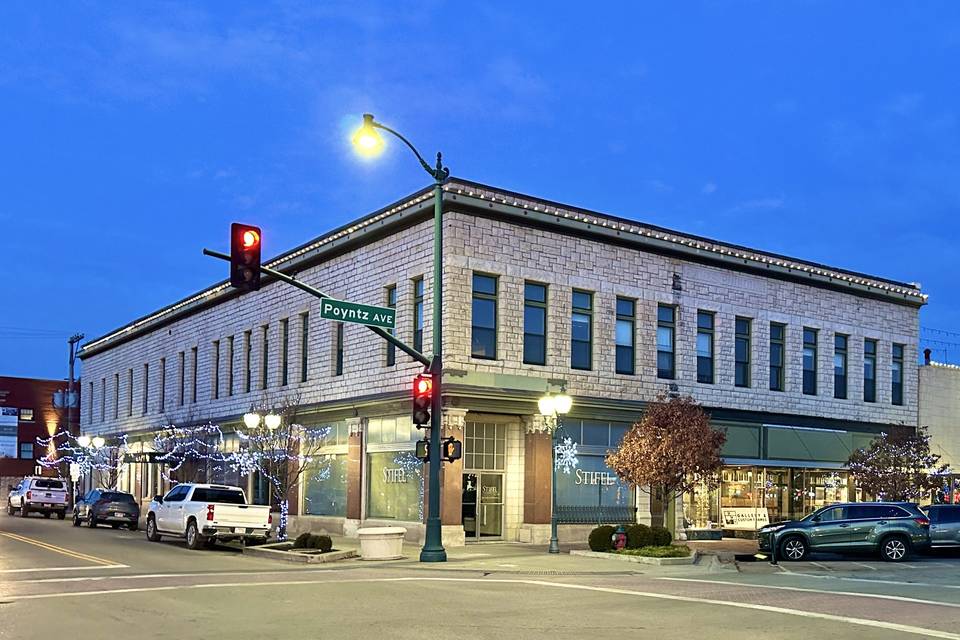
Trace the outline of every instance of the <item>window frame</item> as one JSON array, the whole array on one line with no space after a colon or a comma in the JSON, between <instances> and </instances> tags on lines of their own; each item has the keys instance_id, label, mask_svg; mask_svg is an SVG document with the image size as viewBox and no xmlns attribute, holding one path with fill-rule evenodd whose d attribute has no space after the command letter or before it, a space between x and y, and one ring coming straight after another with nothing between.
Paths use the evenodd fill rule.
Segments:
<instances>
[{"instance_id":1,"label":"window frame","mask_svg":"<svg viewBox=\"0 0 960 640\"><path fill-rule=\"evenodd\" d=\"M280 386L287 386L289 383L289 318L282 318L280 321L280 347L281 351L280 358Z\"/></svg>"},{"instance_id":2,"label":"window frame","mask_svg":"<svg viewBox=\"0 0 960 640\"><path fill-rule=\"evenodd\" d=\"M149 363L144 363L143 368L143 383L142 406L142 415L146 415L148 413L149 391Z\"/></svg>"},{"instance_id":3,"label":"window frame","mask_svg":"<svg viewBox=\"0 0 960 640\"><path fill-rule=\"evenodd\" d=\"M261 360L260 383L260 389L264 390L268 388L269 376L269 324L261 325Z\"/></svg>"},{"instance_id":4,"label":"window frame","mask_svg":"<svg viewBox=\"0 0 960 640\"><path fill-rule=\"evenodd\" d=\"M547 356L548 316L549 284L533 281L524 281L523 326L523 338L522 361L525 364L541 366L546 366ZM526 318L528 308L539 310L543 313L543 329L542 335L528 330ZM527 358L527 344L528 336L542 338L541 358L538 362ZM543 302L528 296L528 287L541 287L543 291Z\"/></svg>"},{"instance_id":5,"label":"window frame","mask_svg":"<svg viewBox=\"0 0 960 640\"><path fill-rule=\"evenodd\" d=\"M422 276L413 279L413 333L412 340L414 349L421 352L423 351L423 338L425 323L425 290L424 277Z\"/></svg>"},{"instance_id":6,"label":"window frame","mask_svg":"<svg viewBox=\"0 0 960 640\"><path fill-rule=\"evenodd\" d=\"M345 323L341 322L336 322L334 326L334 376L342 376L344 371L344 329Z\"/></svg>"},{"instance_id":7,"label":"window frame","mask_svg":"<svg viewBox=\"0 0 960 640\"><path fill-rule=\"evenodd\" d=\"M697 338L695 346L697 367L696 372L696 379L698 384L714 384L715 380L715 339L716 313L712 311L698 309L696 314L697 330ZM708 339L709 349L709 356L701 356L699 346L700 336L704 336ZM708 361L709 367L709 376L701 376L701 361ZM709 319L709 326L701 326L701 319Z\"/></svg>"},{"instance_id":8,"label":"window frame","mask_svg":"<svg viewBox=\"0 0 960 640\"><path fill-rule=\"evenodd\" d=\"M787 332L787 325L784 323L774 322L770 322L769 347L769 390L779 392L786 392L786 379L785 375ZM773 365L773 359L774 347L779 347L780 353L780 365ZM779 328L782 332L780 338L774 338L774 328ZM774 383L774 370L777 369L776 386Z\"/></svg>"},{"instance_id":9,"label":"window frame","mask_svg":"<svg viewBox=\"0 0 960 640\"><path fill-rule=\"evenodd\" d=\"M212 341L212 356L211 379L212 391L211 396L213 400L219 399L220 375L220 349L221 343L219 339Z\"/></svg>"},{"instance_id":10,"label":"window frame","mask_svg":"<svg viewBox=\"0 0 960 640\"><path fill-rule=\"evenodd\" d=\"M736 316L734 322L735 335L734 346L734 362L735 366L734 377L734 381L735 387L742 388L750 388L752 383L752 319L747 317L740 316ZM745 342L745 347L744 351L746 358L745 360L738 360L737 347L741 341ZM738 367L743 366L744 376L744 380L742 384L738 382ZM740 323L745 323L746 331L744 332L739 331Z\"/></svg>"},{"instance_id":11,"label":"window frame","mask_svg":"<svg viewBox=\"0 0 960 640\"><path fill-rule=\"evenodd\" d=\"M817 376L818 372L818 357L819 329L810 327L803 327L802 340L802 393L805 395L817 396L818 392ZM807 369L806 365L808 349L812 351L812 369ZM812 335L812 341L807 339Z\"/></svg>"},{"instance_id":12,"label":"window frame","mask_svg":"<svg viewBox=\"0 0 960 640\"><path fill-rule=\"evenodd\" d=\"M905 344L893 343L891 347L891 404L897 406L903 406L904 402L904 356L906 349Z\"/></svg>"},{"instance_id":13,"label":"window frame","mask_svg":"<svg viewBox=\"0 0 960 640\"><path fill-rule=\"evenodd\" d=\"M636 329L637 299L621 296L617 296L615 303L614 362L615 373L622 375L636 375ZM630 328L630 345L619 345L619 334L617 330L621 322L627 323ZM621 369L619 356L621 349L629 349L629 370ZM630 314L620 313L620 302L626 303L630 305Z\"/></svg>"},{"instance_id":14,"label":"window frame","mask_svg":"<svg viewBox=\"0 0 960 640\"><path fill-rule=\"evenodd\" d=\"M300 336L300 383L304 383L308 381L309 365L309 311L305 311L300 314L301 327Z\"/></svg>"},{"instance_id":15,"label":"window frame","mask_svg":"<svg viewBox=\"0 0 960 640\"><path fill-rule=\"evenodd\" d=\"M571 347L570 351L571 355L570 364L571 369L586 371L591 371L593 363L592 355L594 339L594 322L595 292L574 288L571 293L571 332L570 336L571 340ZM583 315L587 316L589 337L586 341L574 339L574 326L573 317L576 315ZM575 361L575 354L573 346L576 343L586 343L588 358L586 366L579 366ZM574 302L578 294L587 295L589 302L589 307L577 307Z\"/></svg>"},{"instance_id":16,"label":"window frame","mask_svg":"<svg viewBox=\"0 0 960 640\"><path fill-rule=\"evenodd\" d=\"M396 310L398 301L397 284L387 285L385 291L386 307ZM385 366L394 366L396 363L396 347L393 343L387 342L386 349ZM396 327L386 330L392 335L396 336Z\"/></svg>"},{"instance_id":17,"label":"window frame","mask_svg":"<svg viewBox=\"0 0 960 640\"><path fill-rule=\"evenodd\" d=\"M834 333L834 355L833 364L834 386L834 399L847 399L849 394L849 340L850 336L846 334ZM838 375L837 370L838 356L841 360L842 364L842 375ZM842 392L840 389L841 385L837 383L842 380ZM838 341L842 340L842 348Z\"/></svg>"},{"instance_id":18,"label":"window frame","mask_svg":"<svg viewBox=\"0 0 960 640\"><path fill-rule=\"evenodd\" d=\"M657 307L655 344L657 354L656 361L657 379L676 380L676 332L678 321L678 314L679 310L677 305L658 303ZM668 351L661 349L659 338L661 329L669 331L670 337L670 350ZM670 366L669 370L660 368L660 358L661 354L669 355L670 361ZM671 320L665 320L661 318L661 310L669 310L671 313Z\"/></svg>"},{"instance_id":19,"label":"window frame","mask_svg":"<svg viewBox=\"0 0 960 640\"><path fill-rule=\"evenodd\" d=\"M866 403L877 403L877 366L879 342L878 339L864 338L864 353L863 362L864 366L863 385L863 401ZM871 365L872 371L872 376L868 379L867 372L867 367L868 361ZM868 344L873 350L868 352Z\"/></svg>"},{"instance_id":20,"label":"window frame","mask_svg":"<svg viewBox=\"0 0 960 640\"><path fill-rule=\"evenodd\" d=\"M471 274L471 349L470 354L471 358L483 360L497 360L498 356L499 313L499 275L475 271ZM490 327L480 327L475 324L475 315L473 311L474 302L478 300L485 301L493 301L493 343L492 356L483 354L478 355L473 346L474 342L474 333L478 328L484 331L490 331ZM494 286L494 293L477 292L476 281L478 277L492 279Z\"/></svg>"}]
</instances>

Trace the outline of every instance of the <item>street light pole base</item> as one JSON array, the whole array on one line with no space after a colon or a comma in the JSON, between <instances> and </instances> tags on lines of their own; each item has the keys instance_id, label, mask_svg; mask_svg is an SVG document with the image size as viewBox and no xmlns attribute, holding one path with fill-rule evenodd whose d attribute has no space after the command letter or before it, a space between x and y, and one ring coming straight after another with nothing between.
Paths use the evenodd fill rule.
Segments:
<instances>
[{"instance_id":1,"label":"street light pole base","mask_svg":"<svg viewBox=\"0 0 960 640\"><path fill-rule=\"evenodd\" d=\"M442 548L438 549L427 549L425 548L421 550L419 560L424 563L433 562L447 562L447 555L445 549Z\"/></svg>"},{"instance_id":2,"label":"street light pole base","mask_svg":"<svg viewBox=\"0 0 960 640\"><path fill-rule=\"evenodd\" d=\"M548 553L555 554L559 554L560 550L558 542L556 539L551 539L548 550Z\"/></svg>"}]
</instances>

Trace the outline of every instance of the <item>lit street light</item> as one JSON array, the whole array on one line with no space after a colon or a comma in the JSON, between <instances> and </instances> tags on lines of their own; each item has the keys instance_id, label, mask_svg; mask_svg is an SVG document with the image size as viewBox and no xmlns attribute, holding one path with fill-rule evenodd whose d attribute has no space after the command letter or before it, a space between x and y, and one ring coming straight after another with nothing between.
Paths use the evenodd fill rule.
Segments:
<instances>
[{"instance_id":1,"label":"lit street light","mask_svg":"<svg viewBox=\"0 0 960 640\"><path fill-rule=\"evenodd\" d=\"M380 130L390 133L406 145L414 154L422 167L434 180L433 255L433 339L432 360L429 370L432 375L433 386L429 446L429 478L426 531L424 544L420 556L420 562L445 562L447 558L441 536L440 503L440 467L441 463L440 440L442 420L442 401L441 397L442 381L442 188L449 176L449 169L443 165L441 153L437 153L435 168L431 167L411 143L398 132L376 121L372 114L364 114L362 124L352 138L356 150L363 156L371 157L380 153L385 145Z\"/></svg>"},{"instance_id":2,"label":"lit street light","mask_svg":"<svg viewBox=\"0 0 960 640\"><path fill-rule=\"evenodd\" d=\"M568 413L572 407L572 397L565 393L565 388L561 387L560 393L555 395L549 392L538 400L538 406L540 413L545 419L552 435L552 490L551 513L551 537L548 552L556 555L560 552L558 540L557 524L557 446L559 439L559 435L562 430L562 416Z\"/></svg>"}]
</instances>

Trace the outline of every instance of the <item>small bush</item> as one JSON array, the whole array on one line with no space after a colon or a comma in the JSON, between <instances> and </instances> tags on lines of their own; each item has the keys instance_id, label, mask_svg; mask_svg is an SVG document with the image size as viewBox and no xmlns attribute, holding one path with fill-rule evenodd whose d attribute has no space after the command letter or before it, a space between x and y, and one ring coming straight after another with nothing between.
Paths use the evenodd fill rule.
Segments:
<instances>
[{"instance_id":1,"label":"small bush","mask_svg":"<svg viewBox=\"0 0 960 640\"><path fill-rule=\"evenodd\" d=\"M691 552L689 547L682 545L665 545L659 546L653 545L651 546L646 546L636 549L624 549L617 552L622 554L647 557L662 558L673 558L688 557Z\"/></svg>"},{"instance_id":2,"label":"small bush","mask_svg":"<svg viewBox=\"0 0 960 640\"><path fill-rule=\"evenodd\" d=\"M667 528L660 526L655 526L650 529L651 535L651 540L650 544L653 546L669 546L673 541L673 537L671 532Z\"/></svg>"},{"instance_id":3,"label":"small bush","mask_svg":"<svg viewBox=\"0 0 960 640\"><path fill-rule=\"evenodd\" d=\"M294 549L316 549L324 553L329 552L332 548L332 541L330 537L326 535L318 535L306 532L299 535L295 540L293 546Z\"/></svg>"},{"instance_id":4,"label":"small bush","mask_svg":"<svg viewBox=\"0 0 960 640\"><path fill-rule=\"evenodd\" d=\"M589 547L592 551L599 552L609 552L613 549L612 537L615 531L614 526L602 525L593 529L589 535L588 540Z\"/></svg>"},{"instance_id":5,"label":"small bush","mask_svg":"<svg viewBox=\"0 0 960 640\"><path fill-rule=\"evenodd\" d=\"M649 526L642 524L634 524L626 527L626 535L627 537L626 548L631 549L635 549L652 545L652 534Z\"/></svg>"}]
</instances>

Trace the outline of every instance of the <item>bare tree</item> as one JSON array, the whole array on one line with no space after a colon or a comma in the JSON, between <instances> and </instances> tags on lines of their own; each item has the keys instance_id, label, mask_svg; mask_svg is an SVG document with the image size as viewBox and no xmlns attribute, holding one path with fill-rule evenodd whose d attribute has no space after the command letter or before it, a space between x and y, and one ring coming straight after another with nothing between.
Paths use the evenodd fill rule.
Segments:
<instances>
[{"instance_id":1,"label":"bare tree","mask_svg":"<svg viewBox=\"0 0 960 640\"><path fill-rule=\"evenodd\" d=\"M925 426L914 431L907 429L897 429L890 433L883 433L871 442L870 446L856 451L848 459L848 466L858 486L866 492L881 500L904 501L916 500L933 490L941 488L943 484L943 476L950 472L947 464L938 465L941 456L930 452L930 437Z\"/></svg>"}]
</instances>

